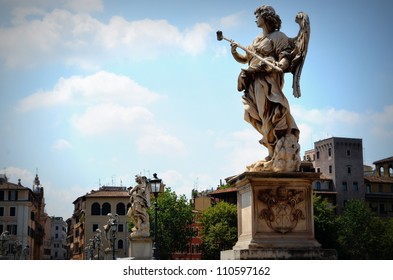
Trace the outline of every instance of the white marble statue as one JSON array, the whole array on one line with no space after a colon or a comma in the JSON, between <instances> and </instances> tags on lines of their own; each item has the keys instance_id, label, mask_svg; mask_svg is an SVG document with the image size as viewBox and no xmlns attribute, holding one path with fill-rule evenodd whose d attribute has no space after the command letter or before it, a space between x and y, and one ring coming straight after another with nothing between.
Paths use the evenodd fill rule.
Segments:
<instances>
[{"instance_id":1,"label":"white marble statue","mask_svg":"<svg viewBox=\"0 0 393 280\"><path fill-rule=\"evenodd\" d=\"M150 228L149 215L147 210L151 205L150 197L151 193L149 184L147 178L144 176L136 175L136 181L137 185L129 190L131 206L128 211L127 216L133 224L132 232L130 237L146 237L150 236Z\"/></svg>"},{"instance_id":2,"label":"white marble statue","mask_svg":"<svg viewBox=\"0 0 393 280\"><path fill-rule=\"evenodd\" d=\"M299 82L301 72L307 51L310 32L309 19L306 13L298 13L295 20L301 28L296 38L290 38L280 31L282 21L271 6L263 5L256 9L255 13L257 26L262 29L262 33L255 38L251 45L244 47L233 41L222 36L222 31L217 31L217 40L225 39L231 43L231 54L238 63L248 64L247 68L241 70L238 80L238 90L243 92L242 100L245 112L244 118L249 123L261 134L262 138L259 142L267 148L269 154L264 160L254 163L247 167L247 171L263 171L286 172L298 171L300 164L300 147L298 143L300 131L291 113L288 101L282 90L284 83L284 74L291 72L293 76L293 93L295 97L301 97ZM244 49L245 53L239 53L238 48Z\"/></svg>"}]
</instances>

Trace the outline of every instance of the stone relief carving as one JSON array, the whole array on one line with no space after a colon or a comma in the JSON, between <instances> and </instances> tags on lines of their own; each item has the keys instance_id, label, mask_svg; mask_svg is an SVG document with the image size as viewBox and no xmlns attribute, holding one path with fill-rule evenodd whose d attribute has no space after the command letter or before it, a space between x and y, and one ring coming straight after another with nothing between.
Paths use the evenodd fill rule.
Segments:
<instances>
[{"instance_id":1,"label":"stone relief carving","mask_svg":"<svg viewBox=\"0 0 393 280\"><path fill-rule=\"evenodd\" d=\"M283 187L279 187L275 190L271 189L260 190L258 193L258 198L264 205L263 209L260 211L259 218L264 220L270 229L283 234L290 232L296 227L299 221L305 219L305 215L302 210L298 208L299 204L305 200L305 194L303 190L289 189Z\"/></svg>"}]
</instances>

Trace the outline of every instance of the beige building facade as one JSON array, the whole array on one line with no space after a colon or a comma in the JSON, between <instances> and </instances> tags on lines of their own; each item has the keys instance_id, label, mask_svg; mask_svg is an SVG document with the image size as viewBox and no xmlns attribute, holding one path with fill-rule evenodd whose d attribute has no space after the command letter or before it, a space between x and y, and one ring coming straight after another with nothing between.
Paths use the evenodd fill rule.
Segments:
<instances>
[{"instance_id":1,"label":"beige building facade","mask_svg":"<svg viewBox=\"0 0 393 280\"><path fill-rule=\"evenodd\" d=\"M130 206L128 190L124 187L103 186L97 190L93 190L85 195L79 197L73 202L74 206L74 212L71 218L67 220L68 228L67 241L69 249L69 258L74 260L91 259L111 259L113 253L112 249L113 247L110 241L111 236L111 232L105 233L104 226L108 224L110 214L116 217L117 221L115 245L115 258L124 258L128 257L129 237L128 223L126 214ZM98 235L100 240L96 240Z\"/></svg>"},{"instance_id":2,"label":"beige building facade","mask_svg":"<svg viewBox=\"0 0 393 280\"><path fill-rule=\"evenodd\" d=\"M41 184L37 174L32 189L23 186L20 180L17 184L8 181L7 175L2 174L0 177L0 233L7 231L9 233L11 242L8 243L7 257L11 259L31 259L33 260L50 259L50 245L51 241L50 226L50 220L48 216L45 212L44 189ZM14 244L19 243L19 248L16 248Z\"/></svg>"},{"instance_id":3,"label":"beige building facade","mask_svg":"<svg viewBox=\"0 0 393 280\"><path fill-rule=\"evenodd\" d=\"M366 201L371 209L378 215L382 217L393 217L393 156L388 158L382 159L374 162L375 168L374 174L366 176L365 177L366 196L365 194Z\"/></svg>"}]
</instances>

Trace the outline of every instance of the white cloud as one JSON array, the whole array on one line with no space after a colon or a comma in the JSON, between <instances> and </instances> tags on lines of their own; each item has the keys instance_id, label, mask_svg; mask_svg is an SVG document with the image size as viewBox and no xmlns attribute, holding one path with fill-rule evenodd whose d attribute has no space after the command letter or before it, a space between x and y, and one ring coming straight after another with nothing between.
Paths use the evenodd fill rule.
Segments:
<instances>
[{"instance_id":1,"label":"white cloud","mask_svg":"<svg viewBox=\"0 0 393 280\"><path fill-rule=\"evenodd\" d=\"M19 179L21 180L21 184L26 187L30 187L29 188L33 185L33 180L34 182L35 175L33 174L29 171L18 167L10 166L5 169L5 173L8 178L8 181L13 183L17 183Z\"/></svg>"},{"instance_id":2,"label":"white cloud","mask_svg":"<svg viewBox=\"0 0 393 280\"><path fill-rule=\"evenodd\" d=\"M393 105L389 104L377 111L365 111L361 113L348 110L338 110L334 108L314 109L308 109L297 106L293 106L292 111L301 131L300 136L300 142L304 153L304 148L313 148L314 142L331 137L344 137L363 138L364 148L368 150L372 148L375 154L372 157L377 160L379 154L382 158L390 155L391 151L385 147L391 147L390 143L393 136Z\"/></svg>"},{"instance_id":3,"label":"white cloud","mask_svg":"<svg viewBox=\"0 0 393 280\"><path fill-rule=\"evenodd\" d=\"M59 139L53 144L52 148L55 150L60 150L58 151L65 150L72 148L72 147L71 143L64 139Z\"/></svg>"},{"instance_id":4,"label":"white cloud","mask_svg":"<svg viewBox=\"0 0 393 280\"><path fill-rule=\"evenodd\" d=\"M175 157L184 156L187 152L187 148L185 144L179 139L175 136L171 135L163 130L157 127L146 127L146 129L142 132L137 141L137 147L139 152L143 154L152 155L163 155L171 157Z\"/></svg>"},{"instance_id":5,"label":"white cloud","mask_svg":"<svg viewBox=\"0 0 393 280\"><path fill-rule=\"evenodd\" d=\"M187 52L193 55L196 55L205 50L206 46L207 39L212 29L209 24L203 23L199 23L201 24L196 24L191 30L187 30L184 35L182 39L182 45L186 51Z\"/></svg>"},{"instance_id":6,"label":"white cloud","mask_svg":"<svg viewBox=\"0 0 393 280\"><path fill-rule=\"evenodd\" d=\"M227 150L226 155L224 160L222 161L226 163L222 165L223 171L227 174L234 174L245 171L246 166L251 164L259 160L263 160L267 155L267 149L262 145L259 142L261 135L252 128L248 128L240 131L235 131L224 137L219 135L215 144L215 148Z\"/></svg>"},{"instance_id":7,"label":"white cloud","mask_svg":"<svg viewBox=\"0 0 393 280\"><path fill-rule=\"evenodd\" d=\"M53 88L52 90L46 91L39 91L21 100L17 109L22 112L40 108L60 105L81 104L93 104L115 102L128 105L148 104L159 99L159 95L138 84L127 76L119 75L103 71L101 71L92 75L84 77L80 76L73 76L69 78L61 78Z\"/></svg>"},{"instance_id":8,"label":"white cloud","mask_svg":"<svg viewBox=\"0 0 393 280\"><path fill-rule=\"evenodd\" d=\"M242 12L238 13L237 13L229 15L225 17L221 18L219 24L221 29L227 29L235 27L240 25L242 21L242 18L244 18L244 13Z\"/></svg>"},{"instance_id":9,"label":"white cloud","mask_svg":"<svg viewBox=\"0 0 393 280\"><path fill-rule=\"evenodd\" d=\"M204 51L206 47L206 42L211 31L211 27L206 23L198 23L182 32L175 26L164 20L145 19L134 21L129 21L119 16L112 17L107 24L84 12L91 10L100 10L102 2L98 1L89 1L80 2L76 0L68 3L74 12L59 8L47 12L41 8L29 7L18 8L14 12L11 27L6 26L0 27L0 57L10 67L19 67L34 66L40 63L62 63L67 65L74 63L81 67L98 67L113 58L146 59L181 51L190 54L195 55ZM94 4L89 7L89 2Z\"/></svg>"},{"instance_id":10,"label":"white cloud","mask_svg":"<svg viewBox=\"0 0 393 280\"><path fill-rule=\"evenodd\" d=\"M69 0L65 1L65 7L68 7L77 12L91 12L102 11L104 7L102 1L100 0Z\"/></svg>"},{"instance_id":11,"label":"white cloud","mask_svg":"<svg viewBox=\"0 0 393 280\"><path fill-rule=\"evenodd\" d=\"M387 105L380 111L371 113L369 120L370 124L367 126L370 127L371 132L382 141L385 141L389 143L393 137L393 105Z\"/></svg>"},{"instance_id":12,"label":"white cloud","mask_svg":"<svg viewBox=\"0 0 393 280\"><path fill-rule=\"evenodd\" d=\"M292 106L291 111L296 121L299 123L298 119L299 120L309 123L320 125L330 125L338 123L342 123L344 124L351 125L360 124L362 117L359 113L347 110L338 110L334 108L314 109L307 109L303 107L299 106Z\"/></svg>"},{"instance_id":13,"label":"white cloud","mask_svg":"<svg viewBox=\"0 0 393 280\"><path fill-rule=\"evenodd\" d=\"M71 126L82 135L86 136L109 135L113 133L119 133L126 136L132 136L139 152L147 154L151 153L169 156L181 156L187 153L187 149L184 143L178 138L170 134L155 124L154 114L147 108L151 103L163 97L136 83L128 77L103 71L86 77L78 76L60 79L52 90L37 92L23 99L18 105L17 109L21 112L42 108L50 108L54 106L70 108L68 116ZM70 148L71 144L61 139L51 148L58 149Z\"/></svg>"},{"instance_id":14,"label":"white cloud","mask_svg":"<svg viewBox=\"0 0 393 280\"><path fill-rule=\"evenodd\" d=\"M77 115L73 116L72 123L73 125L81 134L91 136L98 135L102 135L113 132L117 132L127 134L131 131L138 132L141 127L152 121L153 115L150 111L143 107L125 107L115 104L99 104L99 105L88 107L86 111L81 115Z\"/></svg>"}]
</instances>

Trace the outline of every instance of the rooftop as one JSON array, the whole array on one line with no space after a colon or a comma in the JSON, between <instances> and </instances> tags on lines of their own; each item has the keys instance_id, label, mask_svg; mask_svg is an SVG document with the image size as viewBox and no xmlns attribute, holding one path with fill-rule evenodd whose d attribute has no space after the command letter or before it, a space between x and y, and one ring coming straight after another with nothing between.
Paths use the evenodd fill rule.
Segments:
<instances>
[{"instance_id":1,"label":"rooftop","mask_svg":"<svg viewBox=\"0 0 393 280\"><path fill-rule=\"evenodd\" d=\"M391 157L390 157L376 161L372 164L378 164L389 163L393 163L393 156Z\"/></svg>"}]
</instances>

